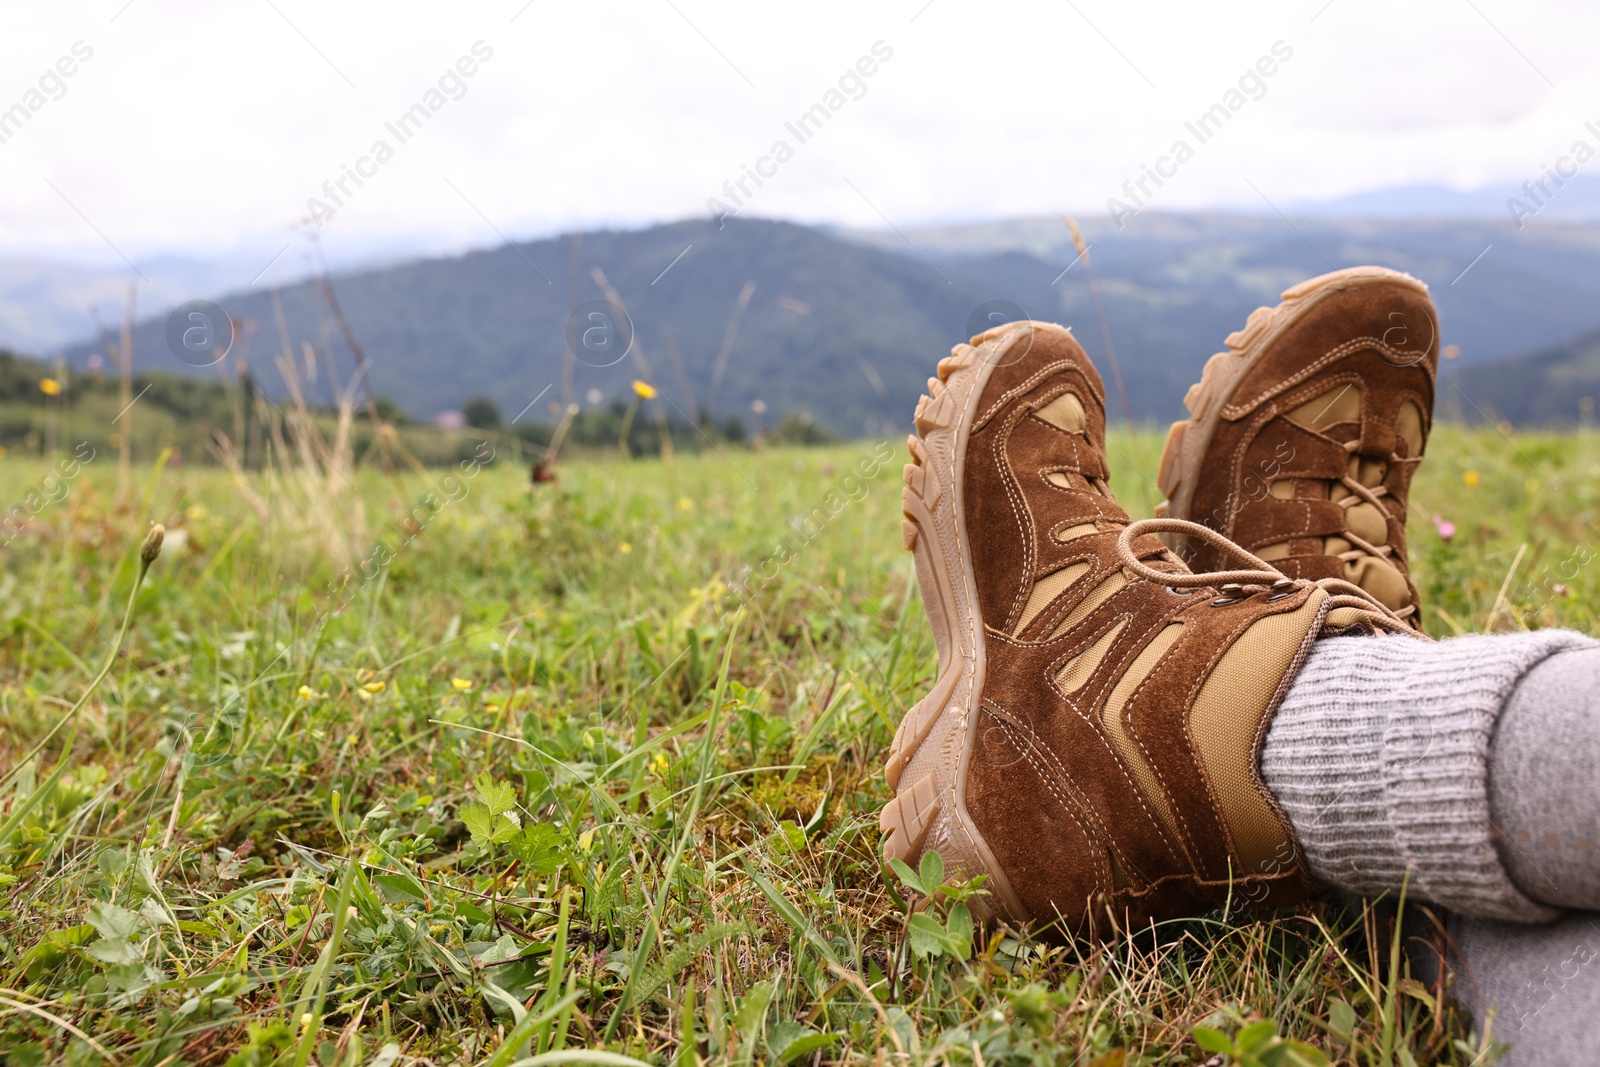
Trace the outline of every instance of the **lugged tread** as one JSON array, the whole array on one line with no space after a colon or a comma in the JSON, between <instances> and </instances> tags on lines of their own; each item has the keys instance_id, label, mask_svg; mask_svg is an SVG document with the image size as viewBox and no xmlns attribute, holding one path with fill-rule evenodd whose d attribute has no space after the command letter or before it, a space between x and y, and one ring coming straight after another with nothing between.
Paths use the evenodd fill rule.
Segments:
<instances>
[{"instance_id":1,"label":"lugged tread","mask_svg":"<svg viewBox=\"0 0 1600 1067\"><path fill-rule=\"evenodd\" d=\"M924 848L937 848L952 867L967 872L966 877L987 875L1002 912L1020 907L986 845L961 806L961 760L971 740L972 709L967 705L982 689L983 653L968 547L951 538L964 537L959 492L963 421L974 407L990 372L1001 363L1014 341L1032 336L1030 331L1062 329L1045 323L1008 323L952 348L915 407L915 432L906 439L910 460L902 471L902 543L914 553L926 607L939 649L939 674L933 686L903 717L886 758L885 776L897 795L880 811L884 856L915 864Z\"/></svg>"},{"instance_id":2,"label":"lugged tread","mask_svg":"<svg viewBox=\"0 0 1600 1067\"><path fill-rule=\"evenodd\" d=\"M932 466L921 466L917 468L923 473L919 485L918 492L925 504L931 508L936 505L943 493L943 483Z\"/></svg>"},{"instance_id":3,"label":"lugged tread","mask_svg":"<svg viewBox=\"0 0 1600 1067\"><path fill-rule=\"evenodd\" d=\"M915 433L906 438L912 462L903 465L902 520L902 542L908 550L915 551L922 542L921 523L931 520L931 510L942 494L942 484L928 465L929 452L926 443ZM885 770L891 789L897 785L901 773L935 722L959 677L959 670L950 670L938 679L933 689L907 713L896 733ZM976 365L976 349L959 344L939 365L939 379L929 379L929 394L921 397L916 407L918 431L924 434L944 429L946 424L935 424L935 408L941 403L954 407L947 396L945 384L951 376Z\"/></svg>"},{"instance_id":4,"label":"lugged tread","mask_svg":"<svg viewBox=\"0 0 1600 1067\"><path fill-rule=\"evenodd\" d=\"M899 793L880 812L879 825L884 834L884 851L886 858L894 858L910 863L920 851L935 818L943 807L934 774L929 774L907 789Z\"/></svg>"},{"instance_id":5,"label":"lugged tread","mask_svg":"<svg viewBox=\"0 0 1600 1067\"><path fill-rule=\"evenodd\" d=\"M907 713L896 732L884 773L892 789L897 787L902 772L948 703L959 679L959 671L948 671L938 681L932 690Z\"/></svg>"},{"instance_id":6,"label":"lugged tread","mask_svg":"<svg viewBox=\"0 0 1600 1067\"><path fill-rule=\"evenodd\" d=\"M941 359L936 368L936 373L941 381L947 381L951 374L958 370L970 367L975 360L974 349L967 345L958 345L953 348L950 356Z\"/></svg>"},{"instance_id":7,"label":"lugged tread","mask_svg":"<svg viewBox=\"0 0 1600 1067\"><path fill-rule=\"evenodd\" d=\"M925 396L919 403L914 421L919 433L924 435L948 427L955 415L955 407L948 393L943 391L938 397Z\"/></svg>"},{"instance_id":8,"label":"lugged tread","mask_svg":"<svg viewBox=\"0 0 1600 1067\"><path fill-rule=\"evenodd\" d=\"M1172 423L1164 446L1158 471L1158 486L1163 495L1170 499L1176 492L1181 482L1181 466L1180 457L1182 445L1188 422L1185 420Z\"/></svg>"}]
</instances>

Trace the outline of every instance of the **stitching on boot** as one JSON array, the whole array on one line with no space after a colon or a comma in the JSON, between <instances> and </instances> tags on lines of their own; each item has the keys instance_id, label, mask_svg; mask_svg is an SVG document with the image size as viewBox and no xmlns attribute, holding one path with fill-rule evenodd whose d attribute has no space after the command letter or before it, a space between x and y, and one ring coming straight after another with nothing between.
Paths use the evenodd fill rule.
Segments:
<instances>
[{"instance_id":1,"label":"stitching on boot","mask_svg":"<svg viewBox=\"0 0 1600 1067\"><path fill-rule=\"evenodd\" d=\"M1231 420L1241 417L1257 405L1299 384L1330 364L1354 352L1370 349L1376 350L1383 356L1408 361L1396 365L1404 367L1421 367L1432 382L1435 378L1435 369L1428 363L1426 350L1415 352L1394 349L1380 338L1360 337L1346 342L1331 350L1317 360L1245 404L1229 404L1222 409L1222 415Z\"/></svg>"},{"instance_id":2,"label":"stitching on boot","mask_svg":"<svg viewBox=\"0 0 1600 1067\"><path fill-rule=\"evenodd\" d=\"M1069 803L1059 790L1063 788L1074 793L1079 792L1071 775L1055 752L1038 741L1037 735L1018 718L990 698L985 698L983 702L999 721L1029 739L1025 755L1038 776L1066 807ZM1151 880L1123 849L1116 838L1103 823L1093 805L1075 799L1068 808L1078 807L1082 814L1093 821L1097 832L1092 832L1076 818L1085 835L1116 854L1128 870L1146 884ZM1155 827L1163 827L1159 819L1144 803L1143 793L1124 771L1124 778L1140 800L1141 806ZM1163 828L1162 837L1172 859L1182 862L1185 858L1172 851ZM1040 753L1049 766L1042 768L1029 753ZM1108 886L1112 882L1108 870L1101 883ZM1104 862L1096 855L1097 866Z\"/></svg>"},{"instance_id":3,"label":"stitching on boot","mask_svg":"<svg viewBox=\"0 0 1600 1067\"><path fill-rule=\"evenodd\" d=\"M1093 388L1092 381L1082 370L1077 361L1069 356L1047 365L1036 372L1023 382L1009 390L994 401L984 413L974 419L972 430L976 432L981 429L1010 401L1029 392L1041 381L1060 370L1065 368L1077 373L1089 387L1089 392L1095 399L1103 404L1103 395Z\"/></svg>"}]
</instances>

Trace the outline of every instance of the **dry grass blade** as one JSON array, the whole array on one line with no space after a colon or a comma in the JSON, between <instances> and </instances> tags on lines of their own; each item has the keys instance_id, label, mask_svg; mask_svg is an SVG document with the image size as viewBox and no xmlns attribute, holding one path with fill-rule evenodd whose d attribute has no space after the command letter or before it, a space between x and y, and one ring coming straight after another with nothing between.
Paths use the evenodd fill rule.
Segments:
<instances>
[{"instance_id":1,"label":"dry grass blade","mask_svg":"<svg viewBox=\"0 0 1600 1067\"><path fill-rule=\"evenodd\" d=\"M1073 242L1083 262L1102 335L1108 361L1126 422L1131 426L1135 422L1104 309L1090 261L1089 250L1073 217L1069 215L1062 216L1070 231Z\"/></svg>"},{"instance_id":2,"label":"dry grass blade","mask_svg":"<svg viewBox=\"0 0 1600 1067\"><path fill-rule=\"evenodd\" d=\"M1524 541L1519 547L1506 573L1484 624L1484 633L1495 633L1495 626L1506 602L1507 593L1510 588L1517 570L1529 545Z\"/></svg>"}]
</instances>

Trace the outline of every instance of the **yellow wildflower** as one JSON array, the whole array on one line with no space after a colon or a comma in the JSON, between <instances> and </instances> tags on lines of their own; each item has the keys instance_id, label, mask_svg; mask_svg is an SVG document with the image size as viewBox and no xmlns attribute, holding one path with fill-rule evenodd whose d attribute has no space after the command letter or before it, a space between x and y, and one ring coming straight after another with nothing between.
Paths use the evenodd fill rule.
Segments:
<instances>
[{"instance_id":1,"label":"yellow wildflower","mask_svg":"<svg viewBox=\"0 0 1600 1067\"><path fill-rule=\"evenodd\" d=\"M39 380L39 389L44 395L53 397L61 395L62 387L58 380L47 377Z\"/></svg>"},{"instance_id":2,"label":"yellow wildflower","mask_svg":"<svg viewBox=\"0 0 1600 1067\"><path fill-rule=\"evenodd\" d=\"M1475 470L1468 470L1463 475L1463 483L1470 488L1474 488L1478 486L1481 480L1479 473Z\"/></svg>"},{"instance_id":3,"label":"yellow wildflower","mask_svg":"<svg viewBox=\"0 0 1600 1067\"><path fill-rule=\"evenodd\" d=\"M451 682L452 686L458 690L467 690L471 688L473 684L471 680L457 677L452 677Z\"/></svg>"},{"instance_id":4,"label":"yellow wildflower","mask_svg":"<svg viewBox=\"0 0 1600 1067\"><path fill-rule=\"evenodd\" d=\"M642 399L649 399L655 397L658 393L657 389L650 384L640 379L635 379L632 383L632 388L636 395Z\"/></svg>"}]
</instances>

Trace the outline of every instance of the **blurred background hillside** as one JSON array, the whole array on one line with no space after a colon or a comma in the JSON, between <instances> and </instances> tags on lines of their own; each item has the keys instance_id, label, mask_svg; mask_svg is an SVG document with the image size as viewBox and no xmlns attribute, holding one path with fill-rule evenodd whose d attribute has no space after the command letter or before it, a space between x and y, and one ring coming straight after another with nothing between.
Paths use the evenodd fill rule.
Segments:
<instances>
[{"instance_id":1,"label":"blurred background hillside","mask_svg":"<svg viewBox=\"0 0 1600 1067\"><path fill-rule=\"evenodd\" d=\"M649 381L658 394L637 426L635 446L655 452L661 425L675 426L685 448L699 445L701 424L718 440L815 425L814 439L879 435L902 430L931 356L970 334L983 309L1068 323L1097 358L1113 345L1135 422L1163 422L1179 416L1183 391L1228 332L1294 282L1333 268L1371 262L1405 269L1431 284L1454 359L1445 364L1440 412L1445 418L1560 427L1589 417L1600 379L1600 223L1555 220L1518 228L1505 219L1401 213L1422 193L1397 189L1390 197L1360 197L1354 217L1332 204L1294 219L1227 213L1152 214L1124 231L1094 219L1082 226L1086 260L1061 217L894 231L810 227L763 219L693 220L633 230L598 230L439 257L340 271L280 287L208 292L235 322L236 339L225 357L209 367L192 367L170 351L164 307L136 319L130 345L141 406L154 412L138 437L204 459L211 427L240 435L289 392L278 361L290 352L308 403L332 408L338 384L356 379L358 344L381 416L413 424L419 455L448 456L465 447L459 429L480 428L544 444L570 404L582 409L573 443L615 442L635 379ZM119 365L120 330L102 322L100 336L61 328L52 341L9 363L0 397L0 444L13 449L43 446L53 403L109 440L116 390L101 384ZM570 309L608 296L619 296L634 330L632 350L608 367L568 355ZM78 290L0 289L7 321L66 322ZM61 398L39 393L43 377L62 383ZM1104 326L1095 307L1091 273L1104 311Z\"/></svg>"},{"instance_id":2,"label":"blurred background hillside","mask_svg":"<svg viewBox=\"0 0 1600 1067\"><path fill-rule=\"evenodd\" d=\"M1140 8L1112 5L821 4L801 18L711 0L655 5L543 6L508 0L471 9L323 7L293 1L241 8L123 0L100 8L19 10L0 50L0 310L0 348L24 360L0 401L0 447L38 451L74 417L109 442L130 399L135 445L204 462L219 431L248 459L252 423L301 398L328 419L346 388L360 452L364 419L396 422L420 456L449 456L485 435L631 449L891 434L904 429L930 359L980 326L1020 315L1064 322L1126 382L1112 415L1155 426L1180 415L1182 391L1247 314L1305 277L1369 262L1405 269L1431 285L1449 351L1438 413L1448 419L1558 428L1584 423L1600 386L1600 70L1586 44L1600 34L1600 10L1569 3L1378 8L1361 0ZM201 298L218 304L237 334L220 360L179 358L167 333L172 309ZM573 352L574 325L600 300L621 305L633 345L615 361Z\"/></svg>"}]
</instances>

